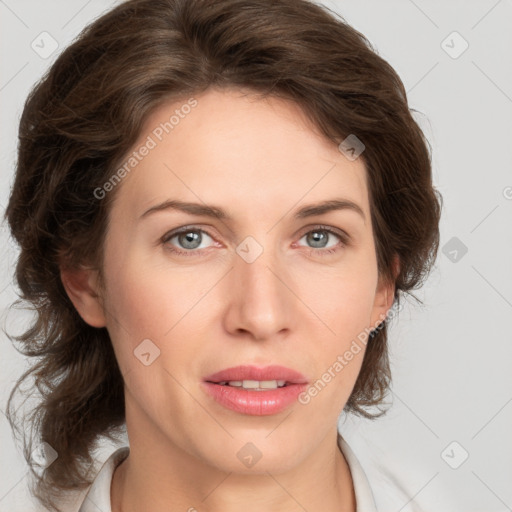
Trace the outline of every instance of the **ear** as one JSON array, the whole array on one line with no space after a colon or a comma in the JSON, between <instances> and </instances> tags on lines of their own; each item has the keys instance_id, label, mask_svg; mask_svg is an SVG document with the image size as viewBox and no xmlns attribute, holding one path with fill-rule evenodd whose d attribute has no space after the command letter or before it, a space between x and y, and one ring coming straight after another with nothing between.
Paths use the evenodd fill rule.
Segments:
<instances>
[{"instance_id":1,"label":"ear","mask_svg":"<svg viewBox=\"0 0 512 512\"><path fill-rule=\"evenodd\" d=\"M70 299L83 320L90 325L94 327L102 327L106 326L106 321L103 308L99 294L98 277L98 271L90 268L82 267L78 269L61 268L60 274L63 285Z\"/></svg>"},{"instance_id":2,"label":"ear","mask_svg":"<svg viewBox=\"0 0 512 512\"><path fill-rule=\"evenodd\" d=\"M394 278L391 280L386 280L380 277L377 288L372 312L370 329L377 328L385 319L389 310L392 306L394 298L395 288L395 282L400 270L400 262L397 254L393 259L393 274Z\"/></svg>"}]
</instances>

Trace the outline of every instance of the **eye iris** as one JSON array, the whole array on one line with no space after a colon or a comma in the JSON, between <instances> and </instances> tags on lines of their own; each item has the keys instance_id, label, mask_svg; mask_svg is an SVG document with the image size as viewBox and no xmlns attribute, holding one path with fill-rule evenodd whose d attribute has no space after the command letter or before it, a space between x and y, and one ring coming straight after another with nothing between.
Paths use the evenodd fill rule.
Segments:
<instances>
[{"instance_id":1,"label":"eye iris","mask_svg":"<svg viewBox=\"0 0 512 512\"><path fill-rule=\"evenodd\" d=\"M312 241L314 248L320 247L324 247L327 242L328 234L324 231L313 231L308 234L308 243ZM320 240L320 245L314 245L319 242ZM322 245L322 238L324 243Z\"/></svg>"},{"instance_id":2,"label":"eye iris","mask_svg":"<svg viewBox=\"0 0 512 512\"><path fill-rule=\"evenodd\" d=\"M201 233L189 231L179 234L178 237L180 243L184 248L191 249L195 249L200 245L201 241ZM188 245L191 241L192 246ZM185 242L182 244L183 240Z\"/></svg>"},{"instance_id":3,"label":"eye iris","mask_svg":"<svg viewBox=\"0 0 512 512\"><path fill-rule=\"evenodd\" d=\"M182 247L188 249L195 249L200 246L202 239L202 235L200 231L186 231L176 235ZM326 246L329 234L326 230L317 230L310 232L306 235L308 242L312 244L314 248L322 248Z\"/></svg>"}]
</instances>

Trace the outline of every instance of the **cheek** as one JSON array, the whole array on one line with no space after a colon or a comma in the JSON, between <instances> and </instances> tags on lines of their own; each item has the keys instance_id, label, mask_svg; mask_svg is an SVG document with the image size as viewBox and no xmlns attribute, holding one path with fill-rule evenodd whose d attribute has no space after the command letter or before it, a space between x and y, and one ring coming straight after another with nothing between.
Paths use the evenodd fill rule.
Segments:
<instances>
[{"instance_id":1,"label":"cheek","mask_svg":"<svg viewBox=\"0 0 512 512\"><path fill-rule=\"evenodd\" d=\"M124 261L122 266L113 268L107 281L108 301L108 330L123 374L140 367L140 361L135 358L143 351L158 354L155 364L171 369L172 361L191 360L197 355L194 334L201 331L203 323L208 321L207 315L214 305L211 301L220 298L210 291L226 271L201 273L196 270L173 269L172 271L159 265L143 263L135 257Z\"/></svg>"},{"instance_id":2,"label":"cheek","mask_svg":"<svg viewBox=\"0 0 512 512\"><path fill-rule=\"evenodd\" d=\"M357 379L365 353L378 278L376 267L372 266L371 261L364 265L361 260L356 264L347 266L335 273L318 272L302 278L300 285L302 299L314 315L307 311L307 316L313 320L304 324L309 337L315 341L310 347L312 363L315 367L315 383L304 396L304 404L314 401L316 405L337 414L348 399ZM310 329L313 324L318 328L316 333Z\"/></svg>"},{"instance_id":3,"label":"cheek","mask_svg":"<svg viewBox=\"0 0 512 512\"><path fill-rule=\"evenodd\" d=\"M106 274L109 310L135 341L142 336L143 338L152 336L156 339L162 339L169 331L200 299L206 292L208 287L202 275L200 280L195 272L176 268L171 271L164 258L150 254L148 250L130 246L121 239L116 244L112 243L105 268ZM122 259L113 256L117 253L123 255Z\"/></svg>"},{"instance_id":4,"label":"cheek","mask_svg":"<svg viewBox=\"0 0 512 512\"><path fill-rule=\"evenodd\" d=\"M314 368L315 375L312 383L299 399L299 403L322 411L324 415L333 417L339 415L351 394L360 371L364 357L370 324L370 320L373 303L373 280L347 279L334 282L324 282L323 293L310 294L311 301L316 300L314 310L321 322L315 322L319 332L310 335L314 343L309 346L311 364Z\"/></svg>"},{"instance_id":5,"label":"cheek","mask_svg":"<svg viewBox=\"0 0 512 512\"><path fill-rule=\"evenodd\" d=\"M303 273L298 283L299 295L301 299L311 312L320 320L322 330L327 334L323 338L329 341L335 341L338 345L346 342L370 325L377 283L377 272L369 265L351 266L347 265L336 271L326 271L325 269Z\"/></svg>"},{"instance_id":6,"label":"cheek","mask_svg":"<svg viewBox=\"0 0 512 512\"><path fill-rule=\"evenodd\" d=\"M315 351L319 365L318 373L330 372L331 377L334 374L343 374L344 385L356 379L364 356L370 320L372 302L370 294L363 294L360 287L353 288L346 286L342 293L338 291L332 291L329 299L326 294L322 299L324 303L321 311L325 312L322 319L329 328L324 330L326 334L316 338L317 346ZM323 380L329 381L329 376L325 375ZM336 383L341 384L339 378Z\"/></svg>"},{"instance_id":7,"label":"cheek","mask_svg":"<svg viewBox=\"0 0 512 512\"><path fill-rule=\"evenodd\" d=\"M194 313L193 306L201 297L202 290L191 291L190 278L173 274L172 282L156 269L148 270L141 270L141 266L134 263L129 266L126 261L123 267L111 274L108 283L109 319L108 328L118 363L124 378L126 389L140 406L147 409L149 414L157 417L161 414L164 419L177 400L169 400L169 396L180 393L180 388L173 379L174 374L179 377L171 363L173 360L189 362L194 358L194 347L192 343L180 343L185 329L191 332L190 322ZM163 403L167 404L165 410L159 411Z\"/></svg>"}]
</instances>

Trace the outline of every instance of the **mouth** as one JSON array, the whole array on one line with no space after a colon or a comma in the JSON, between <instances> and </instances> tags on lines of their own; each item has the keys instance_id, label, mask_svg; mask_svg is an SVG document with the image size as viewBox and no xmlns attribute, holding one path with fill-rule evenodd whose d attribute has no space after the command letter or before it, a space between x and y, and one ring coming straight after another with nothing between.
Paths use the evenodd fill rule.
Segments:
<instances>
[{"instance_id":1,"label":"mouth","mask_svg":"<svg viewBox=\"0 0 512 512\"><path fill-rule=\"evenodd\" d=\"M299 372L282 366L268 366L262 368L246 365L226 369L203 378L203 388L208 395L221 405L238 413L258 416L275 414L284 410L297 400L297 396L306 388L308 381L306 377Z\"/></svg>"},{"instance_id":2,"label":"mouth","mask_svg":"<svg viewBox=\"0 0 512 512\"><path fill-rule=\"evenodd\" d=\"M264 380L266 381L248 380L238 381L232 380L234 381L222 381L218 382L206 381L223 386L227 386L239 388L247 390L256 391L260 391L273 390L287 386L292 384L283 380Z\"/></svg>"},{"instance_id":3,"label":"mouth","mask_svg":"<svg viewBox=\"0 0 512 512\"><path fill-rule=\"evenodd\" d=\"M229 386L241 388L249 390L258 390L263 391L269 389L275 389L296 384L307 384L308 380L303 374L293 369L282 366L275 365L263 367L258 367L250 365L243 365L225 369L205 377L203 381L225 386Z\"/></svg>"}]
</instances>

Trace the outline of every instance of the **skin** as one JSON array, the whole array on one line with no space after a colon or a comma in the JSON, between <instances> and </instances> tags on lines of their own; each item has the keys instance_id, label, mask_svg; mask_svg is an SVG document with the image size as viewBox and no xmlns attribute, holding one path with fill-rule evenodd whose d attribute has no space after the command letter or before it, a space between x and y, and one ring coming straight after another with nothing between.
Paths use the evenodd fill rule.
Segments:
<instances>
[{"instance_id":1,"label":"skin","mask_svg":"<svg viewBox=\"0 0 512 512\"><path fill-rule=\"evenodd\" d=\"M119 184L110 217L104 257L105 289L101 289L94 269L61 270L64 286L83 319L92 326L107 328L125 381L126 422L131 454L115 471L111 489L112 512L190 510L219 512L294 511L298 509L354 512L356 506L349 466L337 446L337 420L353 388L364 356L364 348L306 406L296 402L279 414L256 417L228 410L204 393L199 384L206 375L238 364L279 364L301 371L311 383L320 377L365 329L375 327L393 304L393 284L381 282L378 275L365 166L361 158L351 161L316 131L296 104L278 98L258 99L239 90L209 90L195 97L198 103ZM171 198L223 207L233 218L232 222L168 209L138 219L148 208ZM295 219L292 213L301 206L336 198L348 199L361 207L364 217L351 209L337 210L309 218ZM168 119L185 102L162 104L148 119L134 148L139 148L157 126ZM205 230L199 249L190 249L184 236L161 241L171 231L186 225ZM133 353L143 339L150 339L160 350L160 356L146 367ZM251 264L237 254L236 247L250 235L264 250ZM263 454L255 465L247 469L236 454L249 441ZM318 223L348 234L347 242L320 230L327 239L321 244L305 234L319 231ZM170 252L172 248L196 253L185 257Z\"/></svg>"}]
</instances>

